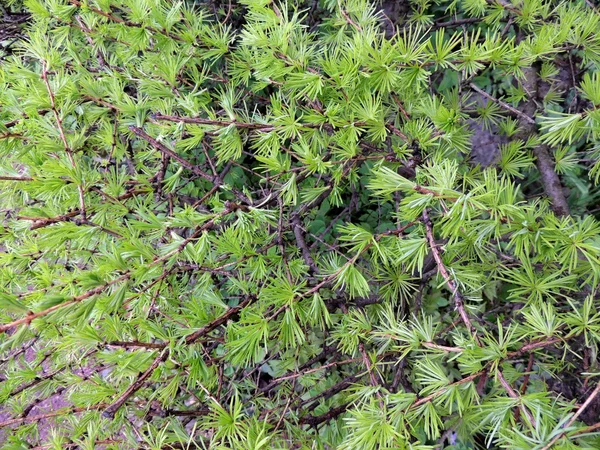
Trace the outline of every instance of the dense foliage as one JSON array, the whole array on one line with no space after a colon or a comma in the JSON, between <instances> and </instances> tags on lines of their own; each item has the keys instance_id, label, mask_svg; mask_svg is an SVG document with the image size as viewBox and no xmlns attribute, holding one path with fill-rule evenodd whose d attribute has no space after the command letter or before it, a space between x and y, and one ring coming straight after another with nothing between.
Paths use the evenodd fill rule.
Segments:
<instances>
[{"instance_id":1,"label":"dense foliage","mask_svg":"<svg viewBox=\"0 0 600 450\"><path fill-rule=\"evenodd\" d=\"M0 438L9 449L119 448L346 449L600 449L600 386L598 378L600 247L599 199L600 157L600 15L592 1L524 0L415 0L376 4L363 0L201 2L160 0L25 0L30 16L27 35L0 58L0 365Z\"/></svg>"}]
</instances>

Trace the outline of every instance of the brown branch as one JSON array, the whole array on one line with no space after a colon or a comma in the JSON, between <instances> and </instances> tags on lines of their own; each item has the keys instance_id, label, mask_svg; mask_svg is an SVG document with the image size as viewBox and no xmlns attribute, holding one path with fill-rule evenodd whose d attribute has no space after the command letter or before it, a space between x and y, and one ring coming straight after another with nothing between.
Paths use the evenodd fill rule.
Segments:
<instances>
[{"instance_id":1,"label":"brown branch","mask_svg":"<svg viewBox=\"0 0 600 450\"><path fill-rule=\"evenodd\" d=\"M299 372L294 373L287 375L282 376L278 378L274 379L267 385L259 389L259 392L263 393L268 392L276 386L282 382L288 380L293 379L333 367L340 365L361 361L361 358L354 358L340 361L334 361L315 368L309 369Z\"/></svg>"},{"instance_id":2,"label":"brown branch","mask_svg":"<svg viewBox=\"0 0 600 450\"><path fill-rule=\"evenodd\" d=\"M86 27L82 20L79 16L75 16L75 18L81 29L84 33L88 42L88 44L92 46L92 47L95 45L93 40L89 34L92 30ZM102 68L106 67L106 64L104 56L103 56L101 51L98 48L97 53L97 57L99 65Z\"/></svg>"},{"instance_id":3,"label":"brown branch","mask_svg":"<svg viewBox=\"0 0 600 450\"><path fill-rule=\"evenodd\" d=\"M501 384L511 398L519 400L519 405L521 409L526 416L530 424L534 427L536 427L536 423L531 413L525 406L521 401L521 397L512 387L504 377L501 370L497 369L496 375Z\"/></svg>"},{"instance_id":4,"label":"brown branch","mask_svg":"<svg viewBox=\"0 0 600 450\"><path fill-rule=\"evenodd\" d=\"M458 19L444 22L436 22L434 28L434 29L454 27L476 23L481 22L483 18L466 18L462 19Z\"/></svg>"},{"instance_id":5,"label":"brown branch","mask_svg":"<svg viewBox=\"0 0 600 450\"><path fill-rule=\"evenodd\" d=\"M62 416L63 415L89 411L103 408L106 405L100 404L89 407L74 407L68 408L34 416L14 418L5 421L0 423L0 429L7 426L25 423L30 423L54 417Z\"/></svg>"},{"instance_id":6,"label":"brown branch","mask_svg":"<svg viewBox=\"0 0 600 450\"><path fill-rule=\"evenodd\" d=\"M79 209L74 209L74 210L66 214L51 218L20 216L15 217L19 220L26 220L35 222L30 229L33 230L55 223L70 221L74 217L79 216Z\"/></svg>"},{"instance_id":7,"label":"brown branch","mask_svg":"<svg viewBox=\"0 0 600 450\"><path fill-rule=\"evenodd\" d=\"M560 216L565 216L570 214L570 210L558 175L555 171L555 164L548 146L543 144L540 144L533 147L533 153L536 159L536 163L544 190L551 202L551 206L555 213ZM536 98L539 93L539 77L537 64L535 66L524 69L524 77L522 83L524 89L531 97L522 107L523 113L528 116L533 120L537 110L537 105ZM522 132L516 136L524 139L537 134L536 126L529 121L521 120Z\"/></svg>"},{"instance_id":8,"label":"brown branch","mask_svg":"<svg viewBox=\"0 0 600 450\"><path fill-rule=\"evenodd\" d=\"M309 247L308 247L304 238L302 225L298 214L294 213L291 218L291 224L293 229L297 244L301 251L304 259L310 270L311 274L318 274L319 272L318 268L315 263L311 255Z\"/></svg>"},{"instance_id":9,"label":"brown branch","mask_svg":"<svg viewBox=\"0 0 600 450\"><path fill-rule=\"evenodd\" d=\"M363 31L361 27L357 23L353 21L346 11L344 9L340 8L340 11L347 23L353 27L359 32L361 32Z\"/></svg>"},{"instance_id":10,"label":"brown branch","mask_svg":"<svg viewBox=\"0 0 600 450\"><path fill-rule=\"evenodd\" d=\"M34 178L23 176L24 177L6 176L0 176L0 181L34 181Z\"/></svg>"},{"instance_id":11,"label":"brown branch","mask_svg":"<svg viewBox=\"0 0 600 450\"><path fill-rule=\"evenodd\" d=\"M439 350L452 353L460 353L464 352L464 349L456 347L451 347L440 345L430 342L422 342L421 345L428 348L433 349Z\"/></svg>"},{"instance_id":12,"label":"brown branch","mask_svg":"<svg viewBox=\"0 0 600 450\"><path fill-rule=\"evenodd\" d=\"M216 192L223 183L224 178L232 167L233 163L231 161L226 164L221 173L216 176L215 178L213 187L201 198L193 203L192 207L195 208L202 204ZM237 193L233 189L232 192Z\"/></svg>"},{"instance_id":13,"label":"brown branch","mask_svg":"<svg viewBox=\"0 0 600 450\"><path fill-rule=\"evenodd\" d=\"M314 396L304 400L298 399L301 401L296 405L294 405L295 408L299 408L304 406L308 404L315 404L309 407L309 411L315 408L320 404L315 402L321 398L328 399L332 397L343 390L350 385L359 380L359 377L355 375L350 375L338 383L325 390Z\"/></svg>"},{"instance_id":14,"label":"brown branch","mask_svg":"<svg viewBox=\"0 0 600 450\"><path fill-rule=\"evenodd\" d=\"M80 209L76 208L74 210L66 214L58 216L51 218L35 217L35 218L23 216L18 216L17 219L22 220L31 220L35 222L30 228L32 230L42 228L56 223L68 221L80 214ZM151 192L145 189L140 189L136 190L134 189L114 199L117 202L128 199L136 195ZM101 195L106 195L101 191L99 191ZM90 208L89 213L94 209Z\"/></svg>"},{"instance_id":15,"label":"brown branch","mask_svg":"<svg viewBox=\"0 0 600 450\"><path fill-rule=\"evenodd\" d=\"M1 134L0 135L0 139L16 138L21 139L25 139L21 133L14 133L9 132Z\"/></svg>"},{"instance_id":16,"label":"brown branch","mask_svg":"<svg viewBox=\"0 0 600 450\"><path fill-rule=\"evenodd\" d=\"M524 354L533 350L555 344L559 342L563 342L563 339L559 338L551 338L546 340L538 342L530 343L525 345L518 350L507 354L507 358L513 358Z\"/></svg>"},{"instance_id":17,"label":"brown branch","mask_svg":"<svg viewBox=\"0 0 600 450\"><path fill-rule=\"evenodd\" d=\"M394 126L390 124L387 124L386 127L396 135L402 138L403 140L408 141L409 141L409 138L403 133Z\"/></svg>"},{"instance_id":18,"label":"brown branch","mask_svg":"<svg viewBox=\"0 0 600 450\"><path fill-rule=\"evenodd\" d=\"M128 127L134 134L147 142L158 151L168 156L196 175L201 177L214 183L215 177L205 172L198 167L182 157L178 154L146 133L144 130L138 127L132 125Z\"/></svg>"},{"instance_id":19,"label":"brown branch","mask_svg":"<svg viewBox=\"0 0 600 450\"><path fill-rule=\"evenodd\" d=\"M525 375L521 387L520 391L521 395L525 395L527 390L528 382L529 384L530 375L531 371L532 371L535 360L535 356L533 352L529 354L529 357L527 366L525 370Z\"/></svg>"},{"instance_id":20,"label":"brown branch","mask_svg":"<svg viewBox=\"0 0 600 450\"><path fill-rule=\"evenodd\" d=\"M102 292L107 288L119 282L129 280L134 274L132 269L119 277L78 296L72 297L71 299L42 311L28 314L27 316L4 325L0 325L0 334L16 326L23 324L29 324L34 319L45 316L59 309L82 301ZM155 258L148 266L149 268L161 263L178 254L192 241L197 238L205 231L213 227L216 219L224 216L238 209L241 209L241 206L226 201L226 208L211 219L202 225L197 227L190 237L185 239L173 250L160 257Z\"/></svg>"},{"instance_id":21,"label":"brown branch","mask_svg":"<svg viewBox=\"0 0 600 450\"><path fill-rule=\"evenodd\" d=\"M267 124L247 122L207 119L206 118L178 116L158 114L155 114L151 117L156 120L161 120L179 123L195 124L219 127L226 127L233 126L237 128L245 129L251 131L269 132L274 130L281 129L282 126L278 125ZM326 123L305 123L298 125L301 127L314 129L325 128L331 128L331 125ZM361 122L357 122L356 126L365 125Z\"/></svg>"},{"instance_id":22,"label":"brown branch","mask_svg":"<svg viewBox=\"0 0 600 450\"><path fill-rule=\"evenodd\" d=\"M514 7L511 3L506 0L487 0L487 4L493 5L497 4L501 6L505 9L512 12L517 15L522 15L522 12L518 9Z\"/></svg>"},{"instance_id":23,"label":"brown branch","mask_svg":"<svg viewBox=\"0 0 600 450\"><path fill-rule=\"evenodd\" d=\"M100 225L89 220L85 220L84 222L82 219L81 223L82 225L86 225L97 228L103 232L117 238L122 239L123 237L122 235L114 231Z\"/></svg>"},{"instance_id":24,"label":"brown branch","mask_svg":"<svg viewBox=\"0 0 600 450\"><path fill-rule=\"evenodd\" d=\"M455 303L456 308L459 312L461 318L470 334L473 335L479 346L479 341L474 327L466 311L464 304L464 298L458 288L458 285L450 275L442 260L440 253L434 238L433 229L433 225L429 216L426 207L423 211L423 220L425 225L427 238L431 250L439 271L446 283L452 293Z\"/></svg>"},{"instance_id":25,"label":"brown branch","mask_svg":"<svg viewBox=\"0 0 600 450\"><path fill-rule=\"evenodd\" d=\"M255 301L256 297L252 295L248 295L240 304L234 307L229 308L225 313L208 324L199 329L193 333L185 337L185 344L191 344L212 331L225 323L233 316L239 313L243 309Z\"/></svg>"},{"instance_id":26,"label":"brown branch","mask_svg":"<svg viewBox=\"0 0 600 450\"><path fill-rule=\"evenodd\" d=\"M9 361L13 362L21 355L36 344L38 341L39 336L36 336L28 342L22 344L20 348L8 353L7 355L0 360L0 366L6 363Z\"/></svg>"},{"instance_id":27,"label":"brown branch","mask_svg":"<svg viewBox=\"0 0 600 450\"><path fill-rule=\"evenodd\" d=\"M527 123L535 125L535 120L525 114L517 109L512 107L506 103L494 97L478 87L474 83L470 83L470 87L484 97L489 100L505 109L510 112L519 117Z\"/></svg>"},{"instance_id":28,"label":"brown branch","mask_svg":"<svg viewBox=\"0 0 600 450\"><path fill-rule=\"evenodd\" d=\"M55 97L50 85L48 77L48 71L47 64L44 60L42 67L41 77L46 87L50 99L51 109L55 118L59 132L64 148L72 167L76 169L76 164L74 159L72 150L69 145L66 136L63 125L63 122L57 109L56 104ZM79 212L83 220L87 220L86 207L84 197L84 189L82 185L78 184L78 189L80 208Z\"/></svg>"},{"instance_id":29,"label":"brown branch","mask_svg":"<svg viewBox=\"0 0 600 450\"><path fill-rule=\"evenodd\" d=\"M166 361L170 354L170 348L164 348L162 352L157 356L147 370L140 375L115 401L108 406L102 414L105 417L112 419L116 413L130 397L142 387L144 383L161 364ZM185 338L185 343L190 344L194 342L211 331L227 322L232 316L238 313L256 298L252 296L247 296L245 300L236 307L229 308L226 312L213 321ZM160 345L166 346L165 343Z\"/></svg>"},{"instance_id":30,"label":"brown branch","mask_svg":"<svg viewBox=\"0 0 600 450\"><path fill-rule=\"evenodd\" d=\"M80 8L85 8L114 22L125 25L130 27L146 29L153 33L162 35L171 39L182 42L187 42L185 39L177 34L171 33L163 29L162 30L154 27L123 19L112 14L92 6L88 4L84 4L77 0L70 0L70 3ZM202 44L198 42L191 42L192 45L199 48L203 48Z\"/></svg>"},{"instance_id":31,"label":"brown branch","mask_svg":"<svg viewBox=\"0 0 600 450\"><path fill-rule=\"evenodd\" d=\"M432 400L442 394L448 390L448 388L463 384L469 382L473 380L484 373L486 371L482 370L464 378L456 382L452 383L445 387L440 389L433 393L428 396L418 400L410 406L411 409L415 408Z\"/></svg>"},{"instance_id":32,"label":"brown branch","mask_svg":"<svg viewBox=\"0 0 600 450\"><path fill-rule=\"evenodd\" d=\"M19 123L20 121L20 119L14 119L14 120L7 122L4 123L3 126L8 129L9 128L13 127Z\"/></svg>"},{"instance_id":33,"label":"brown branch","mask_svg":"<svg viewBox=\"0 0 600 450\"><path fill-rule=\"evenodd\" d=\"M102 344L103 345L109 347L137 348L154 349L161 349L167 345L163 343L149 343L137 341L132 341L128 342L124 341L113 341Z\"/></svg>"},{"instance_id":34,"label":"brown branch","mask_svg":"<svg viewBox=\"0 0 600 450\"><path fill-rule=\"evenodd\" d=\"M295 302L314 294L327 285L333 280L349 265L353 264L369 249L374 245L370 243L364 247L361 252L357 253L354 257L350 259L340 268L335 272L325 278L319 283L304 293L297 295L294 299ZM415 222L411 222L398 229L387 231L374 237L375 241L379 241L382 237L402 234L407 229L413 226ZM283 305L270 316L267 318L267 322L273 320L289 307L289 304Z\"/></svg>"},{"instance_id":35,"label":"brown branch","mask_svg":"<svg viewBox=\"0 0 600 450\"><path fill-rule=\"evenodd\" d=\"M402 102L397 95L398 94L392 93L391 95L402 115L406 120L410 120L410 115L406 110Z\"/></svg>"},{"instance_id":36,"label":"brown branch","mask_svg":"<svg viewBox=\"0 0 600 450\"><path fill-rule=\"evenodd\" d=\"M373 371L372 365L367 352L366 351L363 343L361 342L359 345L359 351L362 357L362 361L366 368L369 375L369 378L372 386L376 387L380 385L375 374ZM377 392L377 396L381 398L381 393ZM381 403L382 408L384 403Z\"/></svg>"},{"instance_id":37,"label":"brown branch","mask_svg":"<svg viewBox=\"0 0 600 450\"><path fill-rule=\"evenodd\" d=\"M564 426L564 428L569 428L577 419L589 406L592 402L598 395L600 392L600 381L594 390L588 397L581 407L578 410ZM564 431L555 436L547 445L542 448L542 450L548 450L559 440L567 433Z\"/></svg>"},{"instance_id":38,"label":"brown branch","mask_svg":"<svg viewBox=\"0 0 600 450\"><path fill-rule=\"evenodd\" d=\"M102 292L108 287L122 281L128 280L131 276L131 272L129 272L109 282L90 290L83 294L73 297L69 300L46 309L35 313L32 312L26 316L22 318L6 324L0 325L0 334L1 334L14 327L24 324L28 324L36 319L47 315L57 310L73 304L78 303Z\"/></svg>"},{"instance_id":39,"label":"brown branch","mask_svg":"<svg viewBox=\"0 0 600 450\"><path fill-rule=\"evenodd\" d=\"M596 7L592 2L591 0L585 0L585 3L595 12L593 13L598 13L598 9Z\"/></svg>"},{"instance_id":40,"label":"brown branch","mask_svg":"<svg viewBox=\"0 0 600 450\"><path fill-rule=\"evenodd\" d=\"M13 120L5 123L2 125L6 128L11 128L15 126L20 123L22 119L15 119ZM51 111L47 109L41 109L43 110L38 110L37 113L39 115L44 115ZM26 114L22 114L22 115L24 119L29 119L30 117Z\"/></svg>"},{"instance_id":41,"label":"brown branch","mask_svg":"<svg viewBox=\"0 0 600 450\"><path fill-rule=\"evenodd\" d=\"M189 170L196 175L215 184L215 186L210 192L216 191L215 187L220 187L223 183L222 177L211 175L205 172L198 167L182 157L178 154L146 133L145 131L138 127L133 126L129 126L129 128L134 134L147 142L157 150L163 154L168 156L181 164L185 168ZM252 202L247 196L237 189L231 189L231 192L241 201L251 206Z\"/></svg>"},{"instance_id":42,"label":"brown branch","mask_svg":"<svg viewBox=\"0 0 600 450\"><path fill-rule=\"evenodd\" d=\"M347 403L340 406L330 409L328 412L318 416L308 415L304 416L299 419L300 424L316 427L322 423L328 422L336 418L341 414L345 412L350 405L350 403Z\"/></svg>"},{"instance_id":43,"label":"brown branch","mask_svg":"<svg viewBox=\"0 0 600 450\"><path fill-rule=\"evenodd\" d=\"M505 360L513 358L519 356L537 349L552 345L559 342L563 342L563 339L555 338L551 338L546 340L537 342L530 343L525 345L518 350L507 353ZM430 342L421 342L421 345L428 348L436 349L448 352L460 353L465 351L465 349L458 347L452 347L440 345Z\"/></svg>"},{"instance_id":44,"label":"brown branch","mask_svg":"<svg viewBox=\"0 0 600 450\"><path fill-rule=\"evenodd\" d=\"M408 408L413 409L431 401L446 392L449 388L470 382L477 378L479 376L485 373L485 369L475 373L453 383L437 391L426 397L417 400ZM317 416L305 416L300 419L300 423L315 426L319 425L320 423L327 422L345 411L349 405L348 403L337 408L333 408L327 413Z\"/></svg>"},{"instance_id":45,"label":"brown branch","mask_svg":"<svg viewBox=\"0 0 600 450\"><path fill-rule=\"evenodd\" d=\"M103 411L102 416L113 420L115 414L127 400L132 395L142 387L146 379L150 377L158 366L167 360L170 354L170 348L165 348L154 360L150 366L140 375L138 377L118 398Z\"/></svg>"},{"instance_id":46,"label":"brown branch","mask_svg":"<svg viewBox=\"0 0 600 450\"><path fill-rule=\"evenodd\" d=\"M26 390L48 379L52 378L59 373L60 373L66 369L66 367L63 367L47 374L39 376L37 376L32 380L28 382L23 384L10 393L8 396L13 397Z\"/></svg>"},{"instance_id":47,"label":"brown branch","mask_svg":"<svg viewBox=\"0 0 600 450\"><path fill-rule=\"evenodd\" d=\"M251 123L235 121L229 121L215 120L196 117L173 116L171 115L156 114L152 116L155 120L161 120L182 123L206 125L222 127L228 127L232 125L238 128L251 129L265 131L272 131L275 127L269 124ZM304 125L307 126L313 127L316 125Z\"/></svg>"},{"instance_id":48,"label":"brown branch","mask_svg":"<svg viewBox=\"0 0 600 450\"><path fill-rule=\"evenodd\" d=\"M64 148L73 167L76 167L73 159L72 153L66 138L61 118L56 107L55 97L50 85L47 75L48 74L47 67L46 63L44 61L41 76L41 77L46 87L49 97L51 105L51 109L56 120L61 140L62 140Z\"/></svg>"},{"instance_id":49,"label":"brown branch","mask_svg":"<svg viewBox=\"0 0 600 450\"><path fill-rule=\"evenodd\" d=\"M534 155L536 158L536 165L539 171L544 189L551 201L552 208L557 215L562 216L570 215L570 210L559 178L555 170L555 163L549 152L549 148L545 145L538 145L533 148Z\"/></svg>"},{"instance_id":50,"label":"brown branch","mask_svg":"<svg viewBox=\"0 0 600 450\"><path fill-rule=\"evenodd\" d=\"M453 294L455 304L463 322L476 341L477 345L481 346L481 344L464 306L464 299L458 288L457 284L451 277L443 262L439 251L435 242L433 231L433 225L425 207L423 211L423 219L426 230L427 239L440 273ZM503 376L501 371L497 369L497 377L509 396L516 399L520 399L519 395L506 380ZM532 426L536 426L535 420L531 414L521 402L520 406Z\"/></svg>"},{"instance_id":51,"label":"brown branch","mask_svg":"<svg viewBox=\"0 0 600 450\"><path fill-rule=\"evenodd\" d=\"M599 422L597 423L596 423L578 430L573 434L573 437L576 437L585 434L593 432L599 429L600 429L600 422Z\"/></svg>"}]
</instances>

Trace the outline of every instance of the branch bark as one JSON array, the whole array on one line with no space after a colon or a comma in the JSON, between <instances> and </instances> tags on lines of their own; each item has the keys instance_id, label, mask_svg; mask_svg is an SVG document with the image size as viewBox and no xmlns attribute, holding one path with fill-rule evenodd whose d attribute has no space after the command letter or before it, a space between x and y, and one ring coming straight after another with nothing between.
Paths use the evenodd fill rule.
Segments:
<instances>
[{"instance_id":1,"label":"branch bark","mask_svg":"<svg viewBox=\"0 0 600 450\"><path fill-rule=\"evenodd\" d=\"M148 134L141 128L132 125L128 127L134 134L144 140L161 153L173 159L196 175L214 183L215 177L205 172L198 167L182 157L178 154Z\"/></svg>"},{"instance_id":2,"label":"branch bark","mask_svg":"<svg viewBox=\"0 0 600 450\"><path fill-rule=\"evenodd\" d=\"M309 267L311 273L314 274L320 273L311 255L310 250L305 241L303 232L303 228L301 224L300 218L298 214L294 213L291 218L291 225L292 225L297 244L301 251L304 259L306 263Z\"/></svg>"},{"instance_id":3,"label":"branch bark","mask_svg":"<svg viewBox=\"0 0 600 450\"><path fill-rule=\"evenodd\" d=\"M596 387L584 403L565 425L564 428L568 429L577 419L589 406L592 402L600 393L600 383L598 383ZM566 430L561 433L556 435L547 445L542 448L542 450L548 450L560 439L566 435Z\"/></svg>"},{"instance_id":4,"label":"branch bark","mask_svg":"<svg viewBox=\"0 0 600 450\"><path fill-rule=\"evenodd\" d=\"M170 354L170 349L165 347L154 360L148 369L139 376L134 383L129 386L116 400L103 411L102 416L113 420L115 414L127 400L131 396L142 387L146 379L150 377L153 374L154 370L168 358Z\"/></svg>"},{"instance_id":5,"label":"branch bark","mask_svg":"<svg viewBox=\"0 0 600 450\"><path fill-rule=\"evenodd\" d=\"M102 292L107 288L122 281L128 281L133 275L134 271L130 270L117 278L77 296L71 298L71 299L36 313L31 313L22 318L6 324L0 325L0 334L1 334L14 327L19 325L31 323L34 319L45 316L59 309L82 301ZM199 237L203 232L213 227L215 220L241 208L241 206L226 201L226 209L217 214L202 225L195 228L194 232L187 238L182 241L176 248L165 254L154 259L147 267L152 267L182 252L188 243Z\"/></svg>"},{"instance_id":6,"label":"branch bark","mask_svg":"<svg viewBox=\"0 0 600 450\"><path fill-rule=\"evenodd\" d=\"M549 197L553 211L560 216L565 216L570 214L570 210L558 175L555 171L555 165L548 146L544 144L538 144L533 149L533 153L536 159L536 165L540 174L541 180L545 193ZM539 89L539 79L538 68L536 65L523 69L524 75L522 83L524 89L530 97L528 101L522 107L523 114L531 119L526 120L521 117L521 124L522 132L517 136L526 140L529 136L537 134L537 129L534 120L537 108L536 98L538 97Z\"/></svg>"},{"instance_id":7,"label":"branch bark","mask_svg":"<svg viewBox=\"0 0 600 450\"><path fill-rule=\"evenodd\" d=\"M433 225L426 208L423 211L423 221L425 225L427 239L438 268L439 273L441 274L450 290L454 299L455 305L463 322L467 328L469 332L475 339L479 346L479 341L474 327L465 308L463 295L458 288L458 285L450 275L442 260L441 255L434 238L433 229Z\"/></svg>"},{"instance_id":8,"label":"branch bark","mask_svg":"<svg viewBox=\"0 0 600 450\"><path fill-rule=\"evenodd\" d=\"M122 407L124 403L142 387L146 381L161 364L165 362L170 355L170 349L166 347L167 344L160 344L166 346L154 360L147 370L142 373L138 377L117 399L106 408L102 414L105 418L113 419L117 411ZM235 307L230 308L223 314L211 322L185 338L185 344L191 344L200 338L228 321L233 316L241 311L245 307L249 305L256 298L252 296L247 296L245 300Z\"/></svg>"},{"instance_id":9,"label":"branch bark","mask_svg":"<svg viewBox=\"0 0 600 450\"><path fill-rule=\"evenodd\" d=\"M497 377L503 387L511 398L519 400L519 406L527 418L530 424L534 427L536 427L536 423L531 413L525 406L522 402L520 396L512 387L504 377L501 370L499 368L496 373L497 373Z\"/></svg>"},{"instance_id":10,"label":"branch bark","mask_svg":"<svg viewBox=\"0 0 600 450\"><path fill-rule=\"evenodd\" d=\"M154 138L148 134L141 128L133 126L129 126L129 128L134 134L147 142L162 154L167 156L178 162L185 168L189 170L196 175L215 184L215 187L221 186L223 182L221 177L211 175L205 172L196 165L193 164L165 145L159 142ZM247 204L251 205L252 201L241 192L232 188L233 194L241 201Z\"/></svg>"}]
</instances>

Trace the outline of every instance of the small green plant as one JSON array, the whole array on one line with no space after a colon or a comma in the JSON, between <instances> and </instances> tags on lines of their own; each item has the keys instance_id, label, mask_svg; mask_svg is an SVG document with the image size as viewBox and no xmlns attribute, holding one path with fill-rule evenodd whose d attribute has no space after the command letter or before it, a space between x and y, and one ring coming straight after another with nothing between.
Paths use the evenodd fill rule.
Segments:
<instances>
[{"instance_id":1,"label":"small green plant","mask_svg":"<svg viewBox=\"0 0 600 450\"><path fill-rule=\"evenodd\" d=\"M209 2L154 0L24 0L30 15L27 35L0 62L0 378L0 438L5 448L232 449L600 449L600 385L598 377L600 250L599 196L600 160L600 15L591 1L525 0L415 0L384 5L358 0L277 3L269 0ZM477 159L483 148L496 152L485 167ZM490 134L496 139L490 148L479 143Z\"/></svg>"}]
</instances>

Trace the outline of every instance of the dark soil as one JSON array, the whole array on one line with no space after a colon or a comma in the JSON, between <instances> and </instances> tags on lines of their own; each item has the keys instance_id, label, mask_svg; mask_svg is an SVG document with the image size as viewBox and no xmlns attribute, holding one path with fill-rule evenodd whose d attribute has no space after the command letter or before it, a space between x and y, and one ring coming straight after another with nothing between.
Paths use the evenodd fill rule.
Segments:
<instances>
[{"instance_id":1,"label":"dark soil","mask_svg":"<svg viewBox=\"0 0 600 450\"><path fill-rule=\"evenodd\" d=\"M24 37L23 30L30 16L28 13L22 12L17 12L9 10L0 5L0 61L13 52L14 44Z\"/></svg>"}]
</instances>

